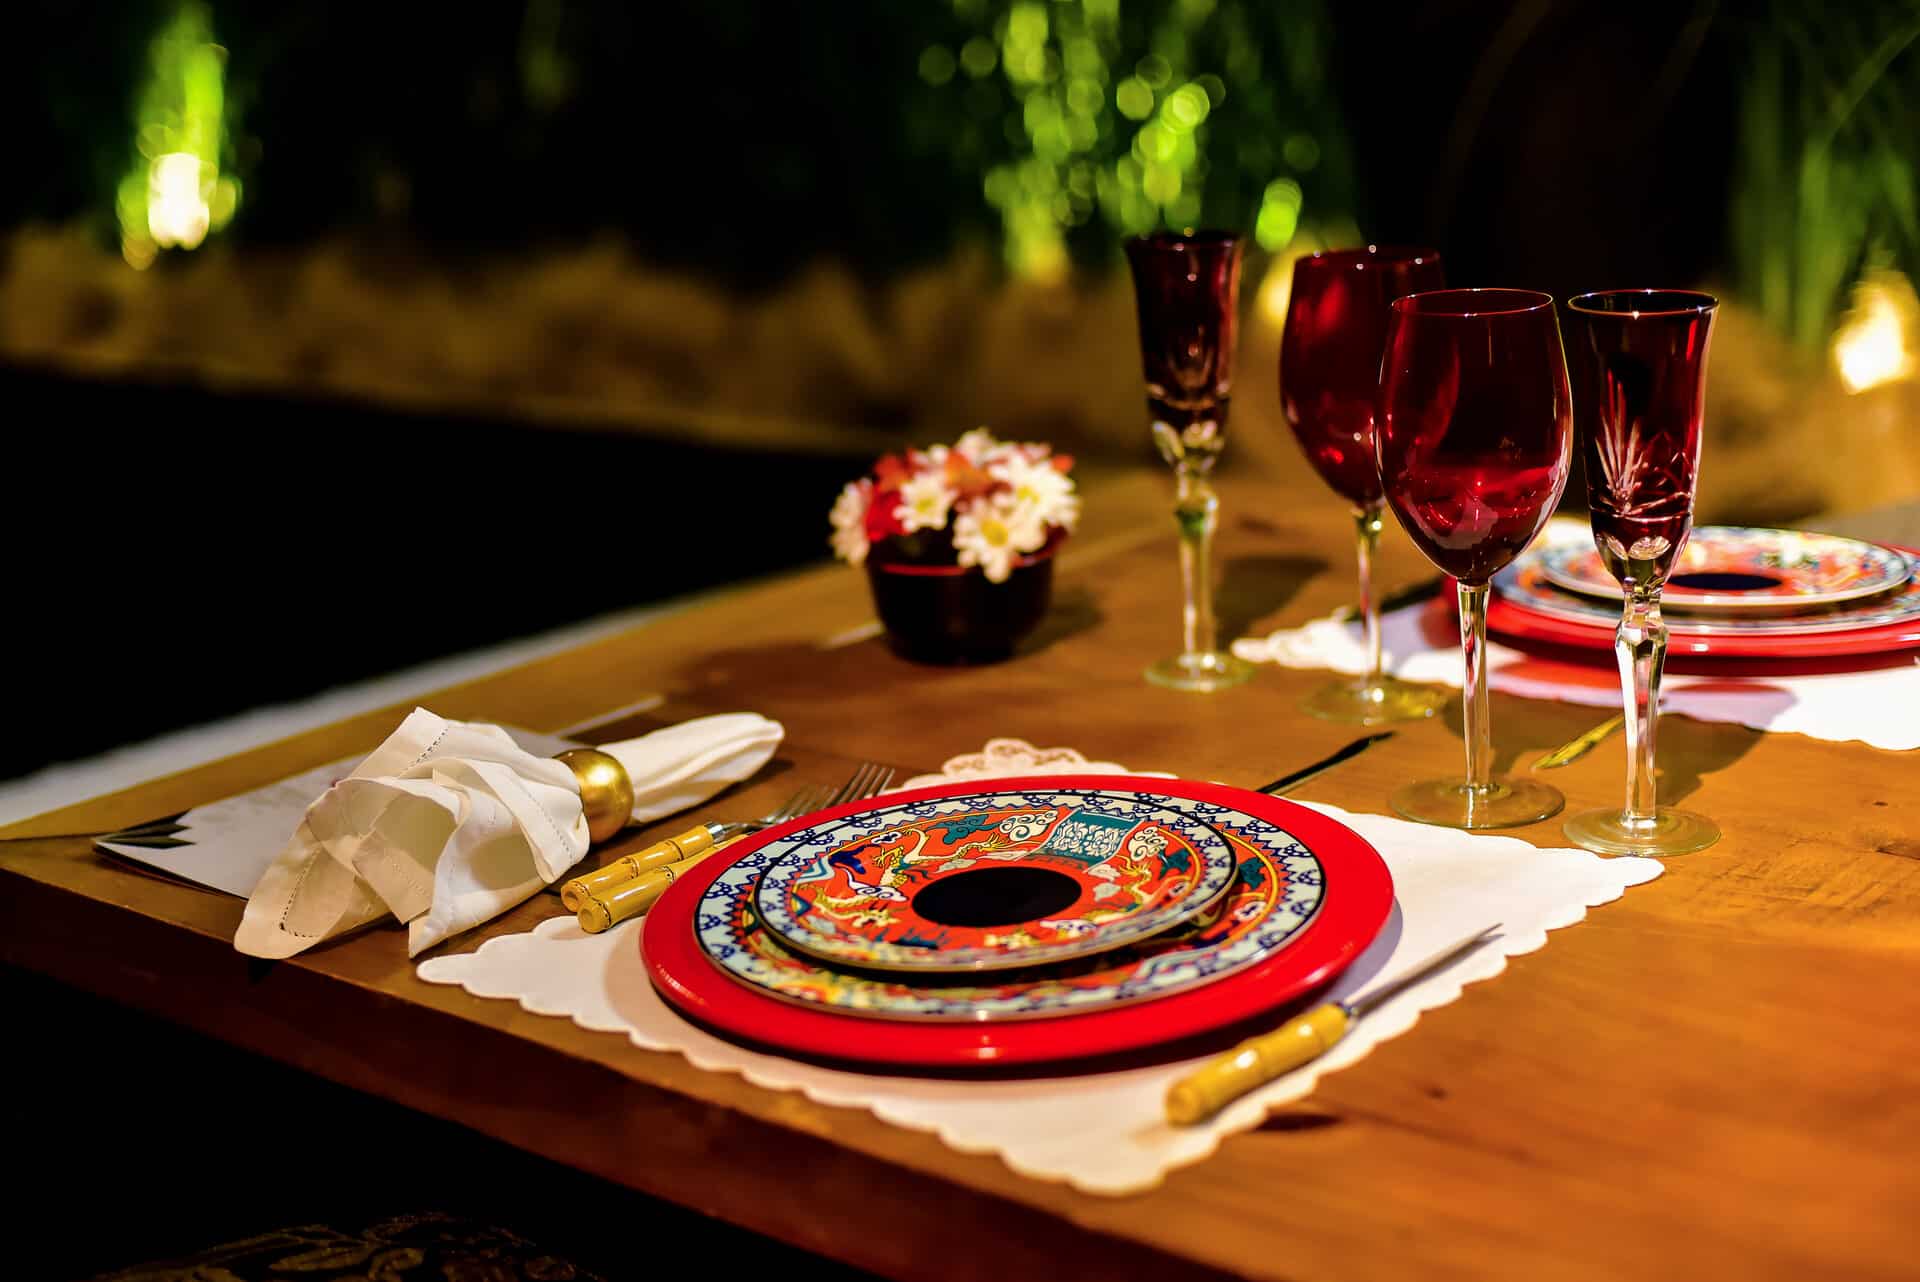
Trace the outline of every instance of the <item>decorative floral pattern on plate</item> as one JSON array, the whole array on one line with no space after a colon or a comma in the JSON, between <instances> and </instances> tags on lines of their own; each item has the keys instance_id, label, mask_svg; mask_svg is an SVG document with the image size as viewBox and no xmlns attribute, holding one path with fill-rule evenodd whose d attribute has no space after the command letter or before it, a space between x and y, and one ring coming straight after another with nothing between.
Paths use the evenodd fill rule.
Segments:
<instances>
[{"instance_id":1,"label":"decorative floral pattern on plate","mask_svg":"<svg viewBox=\"0 0 1920 1282\"><path fill-rule=\"evenodd\" d=\"M795 832L756 853L750 904L760 924L790 950L838 965L876 970L949 973L1026 967L1087 956L1153 936L1200 914L1227 893L1239 872L1235 850L1211 822L1218 807L1178 799L1084 790L1017 792L988 791L918 803L881 803L860 813Z\"/></svg>"},{"instance_id":2,"label":"decorative floral pattern on plate","mask_svg":"<svg viewBox=\"0 0 1920 1282\"><path fill-rule=\"evenodd\" d=\"M1662 594L1662 604L1677 610L1720 613L1770 613L1795 612L1847 602L1895 590L1912 579L1913 567L1903 554L1880 545L1832 535L1753 527L1701 526L1694 530ZM1593 546L1549 547L1539 555L1540 572L1546 580L1568 591L1618 602L1622 591Z\"/></svg>"},{"instance_id":3,"label":"decorative floral pattern on plate","mask_svg":"<svg viewBox=\"0 0 1920 1282\"><path fill-rule=\"evenodd\" d=\"M1036 974L1007 975L989 983L926 983L900 977L863 975L825 967L785 948L756 922L749 908L752 888L764 871L764 862L750 855L721 876L706 892L698 911L700 948L725 974L775 997L842 1013L901 1020L991 1021L1051 1016L1157 998L1201 985L1262 961L1297 937L1319 909L1325 880L1319 859L1299 840L1270 822L1229 810L1210 819L1234 846L1238 862L1233 884L1221 901L1193 920L1146 941Z\"/></svg>"},{"instance_id":4,"label":"decorative floral pattern on plate","mask_svg":"<svg viewBox=\"0 0 1920 1282\"><path fill-rule=\"evenodd\" d=\"M1853 632L1920 621L1920 578L1910 578L1900 590L1868 600L1802 611L1788 615L1719 617L1673 616L1665 620L1672 638L1806 637L1824 634ZM1605 629L1604 643L1611 648L1613 630L1620 621L1620 605L1564 592L1549 581L1540 559L1528 553L1494 576L1493 586L1500 597L1533 613Z\"/></svg>"}]
</instances>

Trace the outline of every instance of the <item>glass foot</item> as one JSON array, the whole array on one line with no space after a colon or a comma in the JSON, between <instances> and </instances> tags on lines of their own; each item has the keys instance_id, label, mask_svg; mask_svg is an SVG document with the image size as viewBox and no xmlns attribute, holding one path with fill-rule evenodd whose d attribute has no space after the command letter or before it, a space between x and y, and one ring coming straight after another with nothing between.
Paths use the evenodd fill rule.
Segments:
<instances>
[{"instance_id":1,"label":"glass foot","mask_svg":"<svg viewBox=\"0 0 1920 1282\"><path fill-rule=\"evenodd\" d=\"M1564 796L1553 787L1528 779L1494 778L1485 789L1477 792L1458 779L1421 781L1401 787L1392 794L1391 803L1399 814L1420 822L1462 829L1515 827L1545 819L1559 812L1564 806Z\"/></svg>"},{"instance_id":2,"label":"glass foot","mask_svg":"<svg viewBox=\"0 0 1920 1282\"><path fill-rule=\"evenodd\" d=\"M1621 809L1605 809L1586 811L1570 817L1562 826L1566 835L1575 845L1601 854L1663 856L1679 855L1704 849L1719 840L1722 832L1713 821L1694 813L1660 807L1649 822L1631 823Z\"/></svg>"},{"instance_id":3,"label":"glass foot","mask_svg":"<svg viewBox=\"0 0 1920 1282\"><path fill-rule=\"evenodd\" d=\"M1250 679L1254 671L1253 665L1226 652L1197 652L1177 656L1157 662L1146 669L1145 676L1150 683L1177 690L1207 692L1236 686Z\"/></svg>"},{"instance_id":4,"label":"glass foot","mask_svg":"<svg viewBox=\"0 0 1920 1282\"><path fill-rule=\"evenodd\" d=\"M1319 719L1361 725L1372 725L1425 718L1435 715L1448 701L1449 693L1434 688L1410 684L1391 677L1383 677L1376 683L1370 683L1361 677L1328 684L1315 691L1301 703L1302 710Z\"/></svg>"}]
</instances>

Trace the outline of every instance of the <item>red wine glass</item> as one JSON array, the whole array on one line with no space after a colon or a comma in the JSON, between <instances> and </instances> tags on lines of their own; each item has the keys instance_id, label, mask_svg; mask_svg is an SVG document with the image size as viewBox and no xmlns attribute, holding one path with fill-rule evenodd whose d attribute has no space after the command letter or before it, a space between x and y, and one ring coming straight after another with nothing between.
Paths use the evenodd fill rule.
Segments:
<instances>
[{"instance_id":1,"label":"red wine glass","mask_svg":"<svg viewBox=\"0 0 1920 1282\"><path fill-rule=\"evenodd\" d=\"M1432 716L1446 700L1443 692L1382 675L1379 615L1372 587L1372 568L1382 524L1383 497L1372 437L1389 306L1395 298L1445 286L1439 252L1430 248L1369 247L1308 254L1296 260L1280 352L1280 393L1286 419L1311 464L1327 484L1352 505L1357 534L1358 598L1367 661L1363 675L1324 686L1306 699L1303 709L1320 718L1367 725Z\"/></svg>"},{"instance_id":2,"label":"red wine glass","mask_svg":"<svg viewBox=\"0 0 1920 1282\"><path fill-rule=\"evenodd\" d=\"M1552 299L1541 292L1504 289L1454 289L1408 295L1391 303L1375 432L1376 455L1385 499L1418 549L1457 582L1466 676L1463 694L1467 778L1410 783L1393 794L1393 806L1409 819L1461 828L1507 827L1548 818L1565 804L1560 792L1535 780L1492 777L1485 653L1485 617L1490 578L1535 539L1563 494L1569 471L1572 423L1567 371Z\"/></svg>"},{"instance_id":3,"label":"red wine glass","mask_svg":"<svg viewBox=\"0 0 1920 1282\"><path fill-rule=\"evenodd\" d=\"M1126 247L1134 283L1149 416L1155 444L1176 475L1175 517L1181 538L1184 650L1147 668L1149 681L1180 690L1209 691L1241 684L1252 675L1252 665L1219 648L1211 579L1211 545L1217 522L1218 499L1208 479L1224 444L1235 342L1242 243L1238 236L1223 232L1161 233L1129 240Z\"/></svg>"},{"instance_id":4,"label":"red wine glass","mask_svg":"<svg viewBox=\"0 0 1920 1282\"><path fill-rule=\"evenodd\" d=\"M1577 417L1583 439L1593 535L1603 563L1623 589L1623 614L1614 642L1625 702L1628 769L1625 808L1588 811L1569 818L1564 827L1568 837L1583 848L1610 854L1674 855L1699 850L1719 840L1719 827L1702 815L1656 806L1655 729L1668 634L1659 608L1662 589L1691 533L1704 411L1708 352L1718 300L1704 293L1668 290L1623 290L1585 294L1568 302L1568 343Z\"/></svg>"}]
</instances>

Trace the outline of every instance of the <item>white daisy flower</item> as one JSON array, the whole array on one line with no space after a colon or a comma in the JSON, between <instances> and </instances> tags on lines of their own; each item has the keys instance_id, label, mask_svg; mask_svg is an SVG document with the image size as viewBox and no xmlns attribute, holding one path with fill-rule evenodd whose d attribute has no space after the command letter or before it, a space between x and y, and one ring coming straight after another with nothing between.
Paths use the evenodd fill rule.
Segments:
<instances>
[{"instance_id":1,"label":"white daisy flower","mask_svg":"<svg viewBox=\"0 0 1920 1282\"><path fill-rule=\"evenodd\" d=\"M1042 523L1071 531L1079 515L1080 503L1073 480L1047 462L1034 460L1016 453L997 462L989 469L992 475L1010 486L1010 496L1015 504L1031 508Z\"/></svg>"},{"instance_id":2,"label":"white daisy flower","mask_svg":"<svg viewBox=\"0 0 1920 1282\"><path fill-rule=\"evenodd\" d=\"M864 478L847 484L838 496L830 515L833 531L829 542L837 556L855 566L864 564L869 548L865 525L866 513L871 501L873 485L871 480Z\"/></svg>"},{"instance_id":3,"label":"white daisy flower","mask_svg":"<svg viewBox=\"0 0 1920 1282\"><path fill-rule=\"evenodd\" d=\"M970 463L979 466L986 457L1002 447L1002 443L984 426L969 431L961 436L952 448Z\"/></svg>"},{"instance_id":4,"label":"white daisy flower","mask_svg":"<svg viewBox=\"0 0 1920 1282\"><path fill-rule=\"evenodd\" d=\"M1003 582L1010 576L1016 560L1023 554L1038 550L1046 540L1046 527L1031 507L1010 502L1007 496L997 496L990 500L976 502L958 513L954 520L953 539L960 566L980 566L990 582Z\"/></svg>"},{"instance_id":5,"label":"white daisy flower","mask_svg":"<svg viewBox=\"0 0 1920 1282\"><path fill-rule=\"evenodd\" d=\"M898 515L904 530L909 533L922 529L938 530L945 527L951 507L957 496L956 491L948 485L942 472L932 471L916 474L900 487Z\"/></svg>"}]
</instances>

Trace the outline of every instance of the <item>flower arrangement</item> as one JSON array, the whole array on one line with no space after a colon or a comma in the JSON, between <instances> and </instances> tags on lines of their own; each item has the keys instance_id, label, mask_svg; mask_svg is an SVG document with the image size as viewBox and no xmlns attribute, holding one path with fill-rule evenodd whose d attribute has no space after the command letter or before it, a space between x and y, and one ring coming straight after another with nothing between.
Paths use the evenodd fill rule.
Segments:
<instances>
[{"instance_id":1,"label":"flower arrangement","mask_svg":"<svg viewBox=\"0 0 1920 1282\"><path fill-rule=\"evenodd\" d=\"M983 427L965 433L957 442L883 456L868 475L846 485L831 511L835 555L858 567L872 555L876 564L905 564L978 566L990 582L1005 582L1020 559L1056 545L1074 528L1080 509L1069 456L1054 455L1047 444L1002 442Z\"/></svg>"}]
</instances>

